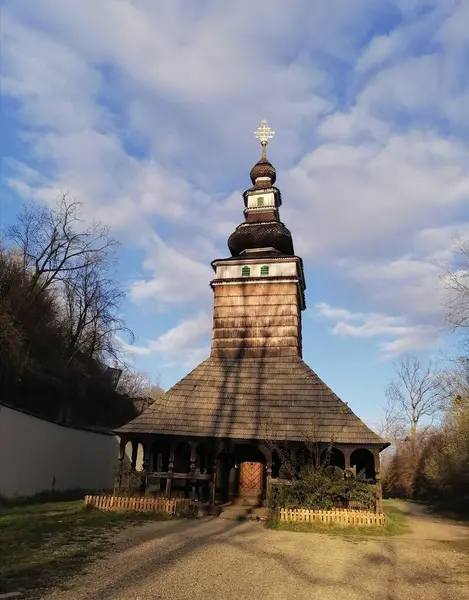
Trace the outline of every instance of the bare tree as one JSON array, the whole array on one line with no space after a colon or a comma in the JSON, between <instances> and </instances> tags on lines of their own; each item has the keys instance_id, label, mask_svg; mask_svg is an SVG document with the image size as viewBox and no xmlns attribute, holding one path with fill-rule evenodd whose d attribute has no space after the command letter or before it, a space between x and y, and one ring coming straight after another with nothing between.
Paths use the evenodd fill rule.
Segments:
<instances>
[{"instance_id":1,"label":"bare tree","mask_svg":"<svg viewBox=\"0 0 469 600\"><path fill-rule=\"evenodd\" d=\"M442 394L445 401L445 407L450 408L454 400L458 398L469 398L469 358L462 356L457 356L449 361L448 367L443 371L441 373L441 382Z\"/></svg>"},{"instance_id":2,"label":"bare tree","mask_svg":"<svg viewBox=\"0 0 469 600\"><path fill-rule=\"evenodd\" d=\"M430 360L424 365L414 356L405 356L395 363L396 371L396 376L386 390L388 404L386 408L386 418L389 428L396 432L408 431L410 442L414 448L418 429L424 420L428 419L431 423L441 410L443 402L441 382L441 375Z\"/></svg>"},{"instance_id":3,"label":"bare tree","mask_svg":"<svg viewBox=\"0 0 469 600\"><path fill-rule=\"evenodd\" d=\"M455 330L462 333L467 344L469 340L468 332L469 330L469 241L457 238L455 242L455 251L453 264L447 269L443 277L444 286L449 293L446 302L446 315L448 324Z\"/></svg>"},{"instance_id":4,"label":"bare tree","mask_svg":"<svg viewBox=\"0 0 469 600\"><path fill-rule=\"evenodd\" d=\"M112 277L118 242L111 237L107 227L98 222L86 223L82 218L80 201L63 192L53 208L30 204L25 206L16 224L7 229L7 236L14 245L16 259L22 266L25 277L26 289L22 305L34 302L51 289L64 313L63 326L68 347L67 358L68 363L80 354L88 358L107 359L120 357L120 346L116 342L116 334L125 334L132 342L133 334L125 325L119 313L120 306L125 294Z\"/></svg>"},{"instance_id":5,"label":"bare tree","mask_svg":"<svg viewBox=\"0 0 469 600\"><path fill-rule=\"evenodd\" d=\"M116 252L117 242L111 238L106 227L98 223L89 224L81 219L81 203L63 193L53 208L31 204L25 207L16 224L6 230L5 247L0 241L0 377L4 393L18 405L53 419L59 419L65 415L76 424L105 424L112 427L135 416L135 409L131 399L115 392L121 370L104 364L111 358L122 365L121 346L116 334L133 336L122 321L120 306L125 294L115 280Z\"/></svg>"},{"instance_id":6,"label":"bare tree","mask_svg":"<svg viewBox=\"0 0 469 600\"><path fill-rule=\"evenodd\" d=\"M125 325L119 313L121 303L125 296L123 291L116 282L103 271L103 265L89 264L71 274L63 283L65 302L65 324L70 360L79 352L88 357L112 358L116 359L120 358L119 346L116 342L115 335L120 334L126 334L129 339L133 341L133 334Z\"/></svg>"},{"instance_id":7,"label":"bare tree","mask_svg":"<svg viewBox=\"0 0 469 600\"><path fill-rule=\"evenodd\" d=\"M139 413L143 412L164 394L164 390L160 387L159 382L153 383L148 374L137 371L127 366L124 369L119 382L118 391L131 397L134 401L134 405Z\"/></svg>"},{"instance_id":8,"label":"bare tree","mask_svg":"<svg viewBox=\"0 0 469 600\"><path fill-rule=\"evenodd\" d=\"M140 372L128 366L126 366L123 370L118 387L118 391L123 394L125 394L133 398L145 395L147 389L149 389L152 384L150 378L146 373Z\"/></svg>"},{"instance_id":9,"label":"bare tree","mask_svg":"<svg viewBox=\"0 0 469 600\"><path fill-rule=\"evenodd\" d=\"M81 217L81 202L64 192L58 199L54 208L45 207L34 204L26 205L18 218L18 222L7 229L6 234L14 245L22 263L25 273L28 273L28 296L35 298L55 283L71 279L74 273L111 261L115 258L114 251L118 243L110 237L108 227L96 222L87 225Z\"/></svg>"},{"instance_id":10,"label":"bare tree","mask_svg":"<svg viewBox=\"0 0 469 600\"><path fill-rule=\"evenodd\" d=\"M272 455L276 455L280 463L282 473L289 479L294 479L298 477L299 461L299 456L291 450L288 444L276 439L275 430L275 426L267 413L263 411L261 434L262 443L269 449ZM312 416L305 439L301 443L301 448L305 453L308 467L319 470L323 470L329 467L334 442L332 438L326 443L317 441L322 437L319 424Z\"/></svg>"}]
</instances>

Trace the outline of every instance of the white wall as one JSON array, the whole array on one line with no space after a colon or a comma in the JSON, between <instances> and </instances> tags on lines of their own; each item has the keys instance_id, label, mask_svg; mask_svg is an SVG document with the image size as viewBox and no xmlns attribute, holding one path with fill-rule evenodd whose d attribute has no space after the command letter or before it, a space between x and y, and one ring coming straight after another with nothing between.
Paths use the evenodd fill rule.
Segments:
<instances>
[{"instance_id":1,"label":"white wall","mask_svg":"<svg viewBox=\"0 0 469 600\"><path fill-rule=\"evenodd\" d=\"M297 276L297 267L296 262L280 261L277 263L270 262L254 264L246 262L246 266L250 266L250 276L255 277L261 276L261 267L264 265L269 267L269 277L284 276ZM238 278L242 276L242 270L243 264L232 265L221 264L216 266L216 277L221 279Z\"/></svg>"},{"instance_id":2,"label":"white wall","mask_svg":"<svg viewBox=\"0 0 469 600\"><path fill-rule=\"evenodd\" d=\"M275 198L273 192L264 193L261 191L254 194L249 194L248 199L247 208L254 208L258 207L258 198L260 197L264 199L262 206L263 208L270 207L275 207Z\"/></svg>"},{"instance_id":3,"label":"white wall","mask_svg":"<svg viewBox=\"0 0 469 600\"><path fill-rule=\"evenodd\" d=\"M30 415L0 404L0 494L6 497L32 495L44 491L50 491L55 477L55 490L77 489L100 490L113 488L114 469L117 462L119 445L118 438L112 435L62 426Z\"/></svg>"}]
</instances>

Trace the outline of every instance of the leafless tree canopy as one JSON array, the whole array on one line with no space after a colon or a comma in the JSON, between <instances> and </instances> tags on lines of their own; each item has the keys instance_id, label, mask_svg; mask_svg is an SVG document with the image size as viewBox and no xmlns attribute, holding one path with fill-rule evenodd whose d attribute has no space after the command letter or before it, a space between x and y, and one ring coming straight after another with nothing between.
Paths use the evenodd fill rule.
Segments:
<instances>
[{"instance_id":1,"label":"leafless tree canopy","mask_svg":"<svg viewBox=\"0 0 469 600\"><path fill-rule=\"evenodd\" d=\"M7 238L11 241L16 259L21 265L27 279L26 293L23 298L24 305L32 302L48 291L52 291L63 311L63 319L68 345L68 360L72 360L78 353L103 360L118 357L119 347L115 337L117 333L124 334L132 341L133 336L119 315L119 310L125 294L113 277L118 242L111 237L107 227L97 222L87 224L81 217L81 202L63 193L53 208L30 204L25 206L16 223L7 230Z\"/></svg>"},{"instance_id":2,"label":"leafless tree canopy","mask_svg":"<svg viewBox=\"0 0 469 600\"><path fill-rule=\"evenodd\" d=\"M7 229L6 236L12 243L17 255L22 262L24 270L29 273L28 291L38 295L55 283L72 279L75 273L97 268L106 269L115 259L115 250L118 245L117 241L111 238L107 227L97 222L87 224L81 217L81 202L65 193L57 201L56 206L52 208L40 206L32 203L25 206L16 223Z\"/></svg>"},{"instance_id":3,"label":"leafless tree canopy","mask_svg":"<svg viewBox=\"0 0 469 600\"><path fill-rule=\"evenodd\" d=\"M412 357L403 358L396 366L396 377L387 390L388 405L386 409L383 434L394 443L393 449L384 458L384 486L391 494L428 499L437 498L452 502L457 499L466 501L469 490L469 359L465 356L454 358L444 370L438 369L430 362L424 364ZM443 276L443 282L448 293L445 302L447 322L454 331L461 336L466 352L469 345L469 240L456 239L456 258Z\"/></svg>"},{"instance_id":4,"label":"leafless tree canopy","mask_svg":"<svg viewBox=\"0 0 469 600\"><path fill-rule=\"evenodd\" d=\"M75 271L63 281L63 287L65 303L64 310L70 360L79 352L87 356L96 356L119 359L120 355L120 349L115 340L115 335L125 333L131 341L134 335L126 326L119 313L121 303L125 296L124 292L114 280L106 276L97 265L88 265L82 269Z\"/></svg>"},{"instance_id":5,"label":"leafless tree canopy","mask_svg":"<svg viewBox=\"0 0 469 600\"><path fill-rule=\"evenodd\" d=\"M53 208L30 204L25 207L15 224L4 232L4 246L0 248L0 380L3 398L8 402L51 418L59 418L72 423L114 425L129 421L136 412L131 400L115 391L115 385L104 375L103 362L123 368L118 335L133 339L119 312L125 295L115 276L117 243L111 236L106 226L96 222L89 224L82 218L80 202L64 193Z\"/></svg>"},{"instance_id":6,"label":"leafless tree canopy","mask_svg":"<svg viewBox=\"0 0 469 600\"><path fill-rule=\"evenodd\" d=\"M404 369L405 379L414 383L410 386L411 394L403 383L396 403L391 402L391 408L397 409L398 416L403 414L403 432L410 432L413 423L414 437L396 437L394 451L387 456L384 466L384 489L393 496L401 496L428 499L439 499L455 504L466 505L469 492L469 373L468 360L463 357L455 359L444 371L434 372L430 364L418 369L415 365L410 370L412 377L407 376L408 368ZM418 416L426 416L430 419L438 414L438 422L431 426L421 426ZM403 396L407 399L407 412L399 412ZM411 407L415 403L415 412ZM419 403L424 391L423 400Z\"/></svg>"},{"instance_id":7,"label":"leafless tree canopy","mask_svg":"<svg viewBox=\"0 0 469 600\"><path fill-rule=\"evenodd\" d=\"M405 356L396 363L396 377L389 385L386 392L388 402L385 412L386 421L389 431L398 432L402 435L403 431L408 431L411 443L415 444L418 427L425 421L431 423L441 410L443 402L441 380L441 375L435 368L431 360L424 364L414 356Z\"/></svg>"},{"instance_id":8,"label":"leafless tree canopy","mask_svg":"<svg viewBox=\"0 0 469 600\"><path fill-rule=\"evenodd\" d=\"M446 313L448 324L456 331L462 333L467 345L468 342L469 320L469 241L458 238L456 242L455 262L451 267L447 269L444 278L444 283L446 288L449 293L446 303Z\"/></svg>"},{"instance_id":9,"label":"leafless tree canopy","mask_svg":"<svg viewBox=\"0 0 469 600\"><path fill-rule=\"evenodd\" d=\"M462 356L457 356L450 360L446 369L441 372L441 381L442 395L444 399L446 409L457 397L465 398L469 398L469 358Z\"/></svg>"},{"instance_id":10,"label":"leafless tree canopy","mask_svg":"<svg viewBox=\"0 0 469 600\"><path fill-rule=\"evenodd\" d=\"M261 434L263 443L279 461L281 465L281 474L288 479L295 479L298 475L299 462L297 457L291 450L288 444L282 442L275 439L275 426L271 423L267 414L264 414L262 418L263 425ZM332 439L326 444L317 441L320 437L320 427L314 418L310 418L309 433L308 438L301 442L301 446L309 460L309 467L314 468L320 471L329 467L331 455L333 448L334 440Z\"/></svg>"},{"instance_id":11,"label":"leafless tree canopy","mask_svg":"<svg viewBox=\"0 0 469 600\"><path fill-rule=\"evenodd\" d=\"M148 374L137 370L127 365L124 368L119 383L119 388L121 392L133 397L146 396L155 399L164 392L160 386L158 377L154 382Z\"/></svg>"}]
</instances>

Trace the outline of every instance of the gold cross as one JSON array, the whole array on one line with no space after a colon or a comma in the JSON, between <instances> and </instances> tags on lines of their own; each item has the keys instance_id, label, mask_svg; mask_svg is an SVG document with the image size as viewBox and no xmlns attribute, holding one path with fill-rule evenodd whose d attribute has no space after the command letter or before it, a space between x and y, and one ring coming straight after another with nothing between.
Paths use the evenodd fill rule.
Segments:
<instances>
[{"instance_id":1,"label":"gold cross","mask_svg":"<svg viewBox=\"0 0 469 600\"><path fill-rule=\"evenodd\" d=\"M261 119L261 125L257 127L256 131L254 133L256 138L260 140L260 142L263 147L267 146L269 140L273 137L275 133L268 125L266 119Z\"/></svg>"}]
</instances>

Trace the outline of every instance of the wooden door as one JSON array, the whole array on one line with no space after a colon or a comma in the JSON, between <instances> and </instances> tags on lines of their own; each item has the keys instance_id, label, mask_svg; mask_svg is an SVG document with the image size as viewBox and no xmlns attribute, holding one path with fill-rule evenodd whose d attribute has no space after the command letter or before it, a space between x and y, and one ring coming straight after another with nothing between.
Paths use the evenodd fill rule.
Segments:
<instances>
[{"instance_id":1,"label":"wooden door","mask_svg":"<svg viewBox=\"0 0 469 600\"><path fill-rule=\"evenodd\" d=\"M263 464L258 462L243 462L240 464L239 483L239 495L246 499L250 499L254 502L257 502L261 499L263 483Z\"/></svg>"}]
</instances>

